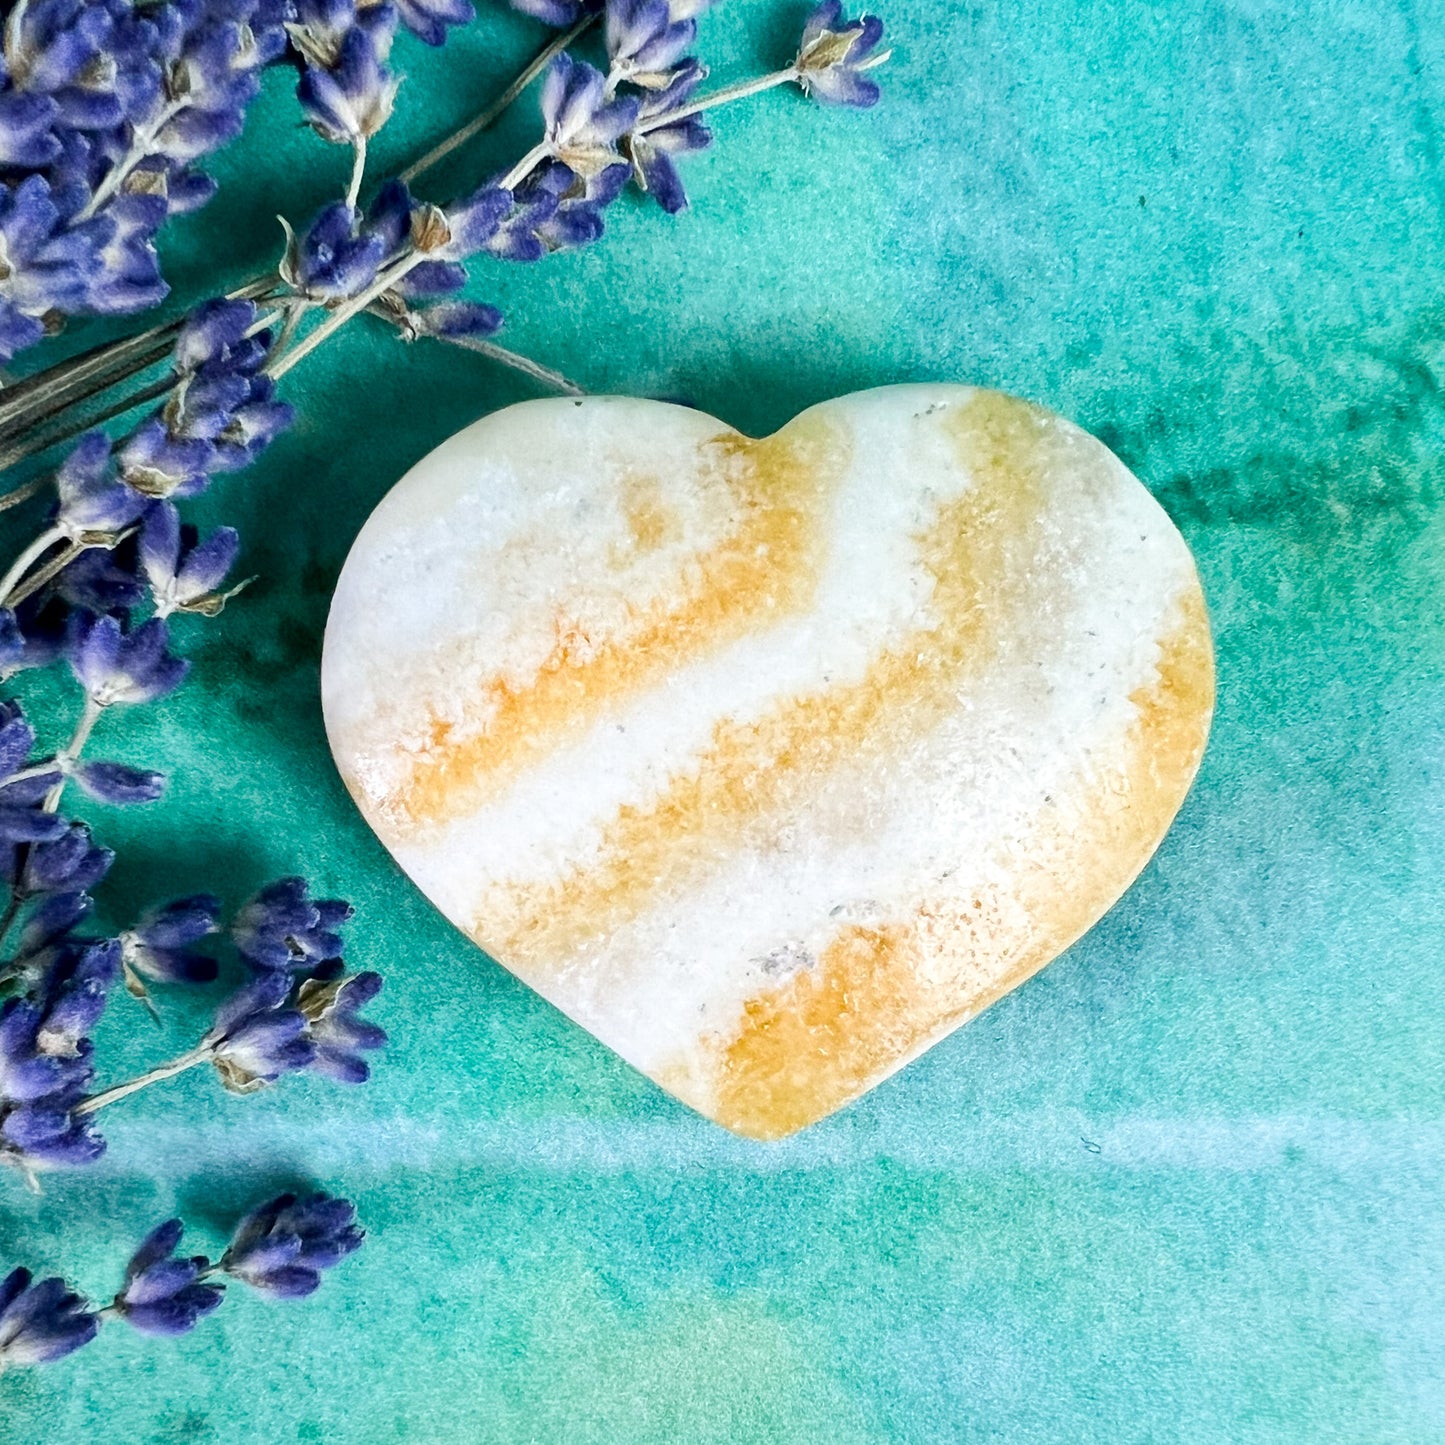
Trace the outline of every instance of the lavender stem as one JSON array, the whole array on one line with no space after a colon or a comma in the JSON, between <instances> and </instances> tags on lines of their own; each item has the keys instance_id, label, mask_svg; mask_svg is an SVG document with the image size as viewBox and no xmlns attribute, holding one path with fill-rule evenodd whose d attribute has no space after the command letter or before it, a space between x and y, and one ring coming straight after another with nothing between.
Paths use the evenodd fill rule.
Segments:
<instances>
[{"instance_id":1,"label":"lavender stem","mask_svg":"<svg viewBox=\"0 0 1445 1445\"><path fill-rule=\"evenodd\" d=\"M59 779L49 790L43 803L43 812L55 813L69 779L69 770L80 757L95 725L103 710L103 706L88 695L80 718L70 741L55 757L55 763L62 773Z\"/></svg>"},{"instance_id":2,"label":"lavender stem","mask_svg":"<svg viewBox=\"0 0 1445 1445\"><path fill-rule=\"evenodd\" d=\"M752 96L783 84L794 83L799 79L799 72L795 66L744 81L701 97L687 106L668 111L652 120L644 122L637 127L638 132L644 134L652 130L672 125L691 116L719 106Z\"/></svg>"},{"instance_id":3,"label":"lavender stem","mask_svg":"<svg viewBox=\"0 0 1445 1445\"><path fill-rule=\"evenodd\" d=\"M20 553L0 581L0 605L8 605L11 594L30 566L52 546L66 537L65 531L56 525L39 533Z\"/></svg>"},{"instance_id":4,"label":"lavender stem","mask_svg":"<svg viewBox=\"0 0 1445 1445\"><path fill-rule=\"evenodd\" d=\"M484 110L400 173L399 179L409 185L419 176L439 163L454 151L494 124L535 78L543 72L553 59L596 23L598 15L590 14L584 16L568 29L553 37Z\"/></svg>"},{"instance_id":5,"label":"lavender stem","mask_svg":"<svg viewBox=\"0 0 1445 1445\"><path fill-rule=\"evenodd\" d=\"M345 203L349 209L354 211L357 205L367 160L367 140L364 135L356 138L353 144L353 165Z\"/></svg>"},{"instance_id":6,"label":"lavender stem","mask_svg":"<svg viewBox=\"0 0 1445 1445\"><path fill-rule=\"evenodd\" d=\"M192 1068L209 1061L213 1051L209 1044L203 1043L191 1050L146 1072L138 1077L90 1096L74 1107L73 1113L82 1116L93 1113L154 1083L174 1077Z\"/></svg>"}]
</instances>

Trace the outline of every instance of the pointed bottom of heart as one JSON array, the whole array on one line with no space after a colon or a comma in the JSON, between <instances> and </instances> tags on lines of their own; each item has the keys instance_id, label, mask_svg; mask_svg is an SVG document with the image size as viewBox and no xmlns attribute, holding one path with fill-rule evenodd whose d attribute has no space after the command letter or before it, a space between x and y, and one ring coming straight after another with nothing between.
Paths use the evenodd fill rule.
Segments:
<instances>
[{"instance_id":1,"label":"pointed bottom of heart","mask_svg":"<svg viewBox=\"0 0 1445 1445\"><path fill-rule=\"evenodd\" d=\"M359 536L340 579L327 630L322 682L327 728L338 767L369 823L416 884L477 944L680 1099L741 1135L780 1138L855 1099L1057 956L1113 904L1158 847L1198 768L1214 703L1212 650L1204 601L1188 547L1146 490L1101 444L1064 420L1001 394L954 386L905 386L825 402L759 442L691 409L623 398L528 402L483 419L422 460L385 498Z\"/></svg>"}]
</instances>

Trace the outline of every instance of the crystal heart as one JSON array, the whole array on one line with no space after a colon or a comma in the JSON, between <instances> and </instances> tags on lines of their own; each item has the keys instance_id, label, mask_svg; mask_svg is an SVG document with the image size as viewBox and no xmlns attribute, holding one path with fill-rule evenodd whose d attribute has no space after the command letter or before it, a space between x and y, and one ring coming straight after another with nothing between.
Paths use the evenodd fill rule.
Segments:
<instances>
[{"instance_id":1,"label":"crystal heart","mask_svg":"<svg viewBox=\"0 0 1445 1445\"><path fill-rule=\"evenodd\" d=\"M1160 842L1199 765L1213 704L1212 650L1201 589L1187 545L1147 491L1104 446L1063 419L998 393L953 386L897 386L823 403L759 442L687 407L621 398L532 401L489 416L445 442L393 488L360 533L341 575L328 623L322 679L326 725L339 769L369 823L426 896L491 955L678 1098L742 1135L778 1138L853 1100L1058 955L1115 902Z\"/></svg>"}]
</instances>

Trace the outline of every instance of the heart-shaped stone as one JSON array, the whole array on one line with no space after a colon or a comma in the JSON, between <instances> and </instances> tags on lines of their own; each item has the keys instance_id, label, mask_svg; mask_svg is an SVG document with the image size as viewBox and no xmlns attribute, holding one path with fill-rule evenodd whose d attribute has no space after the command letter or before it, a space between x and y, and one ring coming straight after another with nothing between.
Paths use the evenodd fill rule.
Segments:
<instances>
[{"instance_id":1,"label":"heart-shaped stone","mask_svg":"<svg viewBox=\"0 0 1445 1445\"><path fill-rule=\"evenodd\" d=\"M328 624L322 679L326 725L339 769L369 823L428 898L490 954L682 1101L745 1136L781 1137L857 1097L1058 955L1116 900L1159 844L1197 769L1212 712L1212 649L1199 581L1184 541L1145 489L1104 446L1066 421L997 392L934 385L885 388L817 405L762 442L687 407L624 398L531 401L489 416L450 439L406 474L363 527L340 577Z\"/></svg>"}]
</instances>

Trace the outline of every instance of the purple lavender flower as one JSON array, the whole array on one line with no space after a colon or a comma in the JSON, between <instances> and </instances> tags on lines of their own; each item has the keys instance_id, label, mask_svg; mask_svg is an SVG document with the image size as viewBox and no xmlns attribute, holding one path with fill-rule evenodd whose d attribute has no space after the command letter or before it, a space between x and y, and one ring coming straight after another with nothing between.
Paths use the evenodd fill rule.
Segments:
<instances>
[{"instance_id":1,"label":"purple lavender flower","mask_svg":"<svg viewBox=\"0 0 1445 1445\"><path fill-rule=\"evenodd\" d=\"M10 768L0 783L0 842L12 844L48 843L58 839L65 831L65 822L43 808L42 803L50 787L59 777L58 771L42 773L25 779L9 780L17 768ZM13 753L28 736L33 737L17 702L0 702L0 716L6 720L4 729L8 750ZM25 751L28 756L29 746L26 742Z\"/></svg>"},{"instance_id":2,"label":"purple lavender flower","mask_svg":"<svg viewBox=\"0 0 1445 1445\"><path fill-rule=\"evenodd\" d=\"M19 703L12 700L0 700L0 781L7 779L24 767L35 742L35 733L26 719Z\"/></svg>"},{"instance_id":3,"label":"purple lavender flower","mask_svg":"<svg viewBox=\"0 0 1445 1445\"><path fill-rule=\"evenodd\" d=\"M92 910L93 901L84 890L73 890L47 896L22 924L16 946L15 961L24 961L50 954L52 949L86 918Z\"/></svg>"},{"instance_id":4,"label":"purple lavender flower","mask_svg":"<svg viewBox=\"0 0 1445 1445\"><path fill-rule=\"evenodd\" d=\"M0 677L7 678L21 670L49 665L62 654L70 611L63 601L42 590L12 609L0 609L0 634L4 640L3 656L0 660Z\"/></svg>"},{"instance_id":5,"label":"purple lavender flower","mask_svg":"<svg viewBox=\"0 0 1445 1445\"><path fill-rule=\"evenodd\" d=\"M105 1141L94 1129L88 1117L76 1114L73 1110L83 1097L81 1089L32 1102L20 1102L0 1109L0 1160L18 1167L29 1173L39 1168L58 1167L82 1167L95 1161L105 1151Z\"/></svg>"},{"instance_id":6,"label":"purple lavender flower","mask_svg":"<svg viewBox=\"0 0 1445 1445\"><path fill-rule=\"evenodd\" d=\"M12 186L0 184L0 359L8 360L21 348L36 343L45 333L44 318L51 312L72 313L85 306L101 264L99 248L108 237L113 223L102 220L65 225L47 179L33 173Z\"/></svg>"},{"instance_id":7,"label":"purple lavender flower","mask_svg":"<svg viewBox=\"0 0 1445 1445\"><path fill-rule=\"evenodd\" d=\"M169 289L162 276L154 237L169 213L163 172L156 193L126 191L112 198L103 215L109 231L99 243L95 268L82 310L103 315L125 315L154 306L167 296ZM135 176L130 183L141 184Z\"/></svg>"},{"instance_id":8,"label":"purple lavender flower","mask_svg":"<svg viewBox=\"0 0 1445 1445\"><path fill-rule=\"evenodd\" d=\"M143 978L163 982L209 982L217 976L217 962L212 956L196 951L192 945L218 930L219 900L207 893L178 899L148 910L134 926L120 935L122 968L128 985Z\"/></svg>"},{"instance_id":9,"label":"purple lavender flower","mask_svg":"<svg viewBox=\"0 0 1445 1445\"><path fill-rule=\"evenodd\" d=\"M585 14L595 13L602 8L601 0L509 0L512 9L555 28L562 29L573 25Z\"/></svg>"},{"instance_id":10,"label":"purple lavender flower","mask_svg":"<svg viewBox=\"0 0 1445 1445\"><path fill-rule=\"evenodd\" d=\"M133 631L125 631L116 618L107 616L76 618L66 650L72 672L98 706L145 703L167 695L183 681L190 665L168 652L168 631L164 620L155 617Z\"/></svg>"},{"instance_id":11,"label":"purple lavender flower","mask_svg":"<svg viewBox=\"0 0 1445 1445\"><path fill-rule=\"evenodd\" d=\"M825 0L808 16L795 65L799 83L805 93L823 103L869 109L880 97L879 85L862 73L885 61L890 53L877 51L885 29L879 16L865 15L856 21L843 20L841 0Z\"/></svg>"},{"instance_id":12,"label":"purple lavender flower","mask_svg":"<svg viewBox=\"0 0 1445 1445\"><path fill-rule=\"evenodd\" d=\"M60 109L50 97L0 91L0 166L33 169L46 166L60 154L61 145L51 129Z\"/></svg>"},{"instance_id":13,"label":"purple lavender flower","mask_svg":"<svg viewBox=\"0 0 1445 1445\"><path fill-rule=\"evenodd\" d=\"M86 95L105 95L103 51L113 32L112 18L105 5L87 6L80 0L32 0L26 5L16 7L9 18L5 38L5 67L10 84L22 93L67 98L73 89L82 93L68 105L57 103L56 110L65 125L87 128L102 128L118 124L122 115L113 95L110 105L100 108L85 102Z\"/></svg>"},{"instance_id":14,"label":"purple lavender flower","mask_svg":"<svg viewBox=\"0 0 1445 1445\"><path fill-rule=\"evenodd\" d=\"M140 561L151 590L157 617L165 618L178 611L214 617L238 589L221 590L239 547L239 536L233 528L219 527L202 543L193 527L181 525L177 511L170 501L161 501L148 514L140 536Z\"/></svg>"},{"instance_id":15,"label":"purple lavender flower","mask_svg":"<svg viewBox=\"0 0 1445 1445\"><path fill-rule=\"evenodd\" d=\"M249 465L264 451L281 432L290 428L296 413L290 404L275 399L275 383L270 376L256 375L249 378L249 398L233 410L224 428L216 439L217 471L234 471Z\"/></svg>"},{"instance_id":16,"label":"purple lavender flower","mask_svg":"<svg viewBox=\"0 0 1445 1445\"><path fill-rule=\"evenodd\" d=\"M89 827L81 822L66 822L62 819L63 831L50 841L33 844L22 850L13 850L3 875L13 890L23 898L67 892L89 892L103 880L114 859L114 851L94 844Z\"/></svg>"},{"instance_id":17,"label":"purple lavender flower","mask_svg":"<svg viewBox=\"0 0 1445 1445\"><path fill-rule=\"evenodd\" d=\"M595 242L604 232L603 211L621 194L632 174L632 168L625 162L618 162L585 177L574 174L559 162L542 169L535 178L539 186L556 190L556 203L550 214L536 226L536 236L545 252L579 248Z\"/></svg>"},{"instance_id":18,"label":"purple lavender flower","mask_svg":"<svg viewBox=\"0 0 1445 1445\"><path fill-rule=\"evenodd\" d=\"M649 90L665 89L670 80L672 70L696 37L695 20L675 18L667 0L607 0L605 27L607 51L610 59L610 80L614 83L624 81Z\"/></svg>"},{"instance_id":19,"label":"purple lavender flower","mask_svg":"<svg viewBox=\"0 0 1445 1445\"><path fill-rule=\"evenodd\" d=\"M457 262L438 260L427 260L411 267L385 294L388 298L423 299L452 294L464 288L468 279L465 267Z\"/></svg>"},{"instance_id":20,"label":"purple lavender flower","mask_svg":"<svg viewBox=\"0 0 1445 1445\"><path fill-rule=\"evenodd\" d=\"M172 477L151 480L150 495L184 490L194 474L197 486L204 485L204 472L229 469L232 463L226 452L239 440L238 418L259 406L269 406L279 412L273 432L291 421L290 409L273 402L273 383L260 373L269 354L269 332L255 329L255 308L251 302L206 302L179 336L171 365L177 383L168 400L146 426L155 433L154 445L179 447L203 442L209 449L205 454L181 452L169 470Z\"/></svg>"},{"instance_id":21,"label":"purple lavender flower","mask_svg":"<svg viewBox=\"0 0 1445 1445\"><path fill-rule=\"evenodd\" d=\"M120 949L117 939L72 939L55 951L32 997L40 999L43 1012L37 1035L39 1046L45 1053L72 1060L87 1060L89 1051L88 1036L106 1007L109 989L119 975Z\"/></svg>"},{"instance_id":22,"label":"purple lavender flower","mask_svg":"<svg viewBox=\"0 0 1445 1445\"><path fill-rule=\"evenodd\" d=\"M263 68L286 47L282 0L190 0L144 7L121 0L32 0L9 8L0 93L0 166L44 170L0 191L0 354L9 355L41 338L45 319L82 312L121 314L154 305L166 292L155 247L155 235L167 216L194 208L209 198L215 186L192 163L238 133Z\"/></svg>"},{"instance_id":23,"label":"purple lavender flower","mask_svg":"<svg viewBox=\"0 0 1445 1445\"><path fill-rule=\"evenodd\" d=\"M136 768L118 762L99 760L81 760L70 765L69 774L85 793L98 801L117 806L126 806L157 801L163 794L166 780L164 774L157 771Z\"/></svg>"},{"instance_id":24,"label":"purple lavender flower","mask_svg":"<svg viewBox=\"0 0 1445 1445\"><path fill-rule=\"evenodd\" d=\"M397 258L410 235L414 202L406 183L394 178L385 181L367 210L365 225L366 232L375 237L381 245L383 262L389 262Z\"/></svg>"},{"instance_id":25,"label":"purple lavender flower","mask_svg":"<svg viewBox=\"0 0 1445 1445\"><path fill-rule=\"evenodd\" d=\"M182 323L172 354L172 368L178 374L193 374L212 362L225 362L246 337L256 318L255 305L249 301L213 298L194 308Z\"/></svg>"},{"instance_id":26,"label":"purple lavender flower","mask_svg":"<svg viewBox=\"0 0 1445 1445\"><path fill-rule=\"evenodd\" d=\"M81 0L32 0L28 5L16 7L15 21L7 34L6 59L11 82L21 92L48 97L55 106L58 126L86 130L104 130L120 125L124 111L114 87L114 63L108 52L114 33L114 16L105 5L87 5Z\"/></svg>"},{"instance_id":27,"label":"purple lavender flower","mask_svg":"<svg viewBox=\"0 0 1445 1445\"><path fill-rule=\"evenodd\" d=\"M689 61L674 72L665 88L644 98L639 114L638 126L627 136L626 145L639 186L653 195L666 212L676 214L687 206L687 195L672 156L706 148L711 143L711 135L697 114L670 121L667 117L686 106L707 72L697 61Z\"/></svg>"},{"instance_id":28,"label":"purple lavender flower","mask_svg":"<svg viewBox=\"0 0 1445 1445\"><path fill-rule=\"evenodd\" d=\"M0 1009L0 1102L0 1119L8 1119L11 1106L29 1104L70 1094L89 1082L89 1059L78 1056L68 1057L45 1050L39 1038L46 1014L40 1005L21 999L10 999Z\"/></svg>"},{"instance_id":29,"label":"purple lavender flower","mask_svg":"<svg viewBox=\"0 0 1445 1445\"><path fill-rule=\"evenodd\" d=\"M344 1083L363 1083L369 1078L369 1067L361 1054L384 1047L388 1037L379 1026L360 1017L360 1010L380 993L383 983L381 976L370 971L345 976L340 960L332 960L299 986L296 1003L309 1022L309 1035L317 1051L311 1068Z\"/></svg>"},{"instance_id":30,"label":"purple lavender flower","mask_svg":"<svg viewBox=\"0 0 1445 1445\"><path fill-rule=\"evenodd\" d=\"M26 640L15 611L9 607L0 608L0 679L6 679L25 665Z\"/></svg>"},{"instance_id":31,"label":"purple lavender flower","mask_svg":"<svg viewBox=\"0 0 1445 1445\"><path fill-rule=\"evenodd\" d=\"M46 335L44 324L39 318L28 315L19 310L9 298L0 294L0 364L7 362L20 352L40 341Z\"/></svg>"},{"instance_id":32,"label":"purple lavender flower","mask_svg":"<svg viewBox=\"0 0 1445 1445\"><path fill-rule=\"evenodd\" d=\"M470 338L484 338L495 334L503 324L502 314L497 308L481 303L460 301L436 304L419 310L405 312L400 321L402 338L411 341L424 337L444 339Z\"/></svg>"},{"instance_id":33,"label":"purple lavender flower","mask_svg":"<svg viewBox=\"0 0 1445 1445\"><path fill-rule=\"evenodd\" d=\"M384 237L371 230L360 230L358 213L348 205L338 202L322 210L298 242L288 231L288 247L279 271L283 279L301 294L314 301L338 301L358 294L373 282L387 251Z\"/></svg>"},{"instance_id":34,"label":"purple lavender flower","mask_svg":"<svg viewBox=\"0 0 1445 1445\"><path fill-rule=\"evenodd\" d=\"M259 68L274 53L279 31L263 24L259 35L247 22L257 7L214 5L194 2L154 12L151 43L142 23L129 29L130 54L124 81L127 123L119 171L108 167L106 189L118 190L117 181L143 171L152 175L183 167L234 137L241 130L246 106L259 88ZM140 57L148 52L152 68L159 67L159 85L152 82Z\"/></svg>"},{"instance_id":35,"label":"purple lavender flower","mask_svg":"<svg viewBox=\"0 0 1445 1445\"><path fill-rule=\"evenodd\" d=\"M118 1314L143 1333L162 1336L177 1336L191 1331L199 1319L220 1305L225 1287L204 1282L202 1276L211 1264L205 1256L174 1257L183 1233L182 1220L173 1217L155 1228L143 1241L127 1265L124 1285L112 1304Z\"/></svg>"},{"instance_id":36,"label":"purple lavender flower","mask_svg":"<svg viewBox=\"0 0 1445 1445\"><path fill-rule=\"evenodd\" d=\"M413 237L415 212L420 245L431 257L453 240L445 215L433 206L417 206L404 183L393 179L384 184L367 212L366 231L382 245L383 267L400 258ZM405 300L449 294L461 289L467 282L466 269L455 260L429 259L413 265L378 300L383 307L401 316L406 312ZM484 229L495 222L478 214L458 220L458 231L469 235L469 228ZM498 212L504 215L510 203L506 193L498 193L501 198L494 203ZM457 207L460 216L466 207Z\"/></svg>"},{"instance_id":37,"label":"purple lavender flower","mask_svg":"<svg viewBox=\"0 0 1445 1445\"><path fill-rule=\"evenodd\" d=\"M541 104L549 152L579 175L588 176L618 162L618 138L631 129L637 118L640 102L634 95L607 99L606 79L600 71L563 53L552 59L543 88Z\"/></svg>"},{"instance_id":38,"label":"purple lavender flower","mask_svg":"<svg viewBox=\"0 0 1445 1445\"><path fill-rule=\"evenodd\" d=\"M328 141L356 145L378 132L391 115L398 83L387 64L397 21L397 10L385 2L362 10L333 4L315 5L303 2L297 13L308 18L288 28L307 63L296 91L308 123Z\"/></svg>"},{"instance_id":39,"label":"purple lavender flower","mask_svg":"<svg viewBox=\"0 0 1445 1445\"><path fill-rule=\"evenodd\" d=\"M452 206L443 214L432 207L417 213L424 219L413 229L420 233L419 248L443 261L459 261L483 249L512 212L514 201L511 191L488 184Z\"/></svg>"},{"instance_id":40,"label":"purple lavender flower","mask_svg":"<svg viewBox=\"0 0 1445 1445\"><path fill-rule=\"evenodd\" d=\"M230 6L197 4L191 8L191 21L167 74L164 113L169 116L154 134L154 153L182 166L217 148L240 133L247 105L259 89L261 66L281 40L277 28L263 26L260 37L248 22L256 6L240 6L241 14L227 13ZM145 134L145 121L137 126Z\"/></svg>"},{"instance_id":41,"label":"purple lavender flower","mask_svg":"<svg viewBox=\"0 0 1445 1445\"><path fill-rule=\"evenodd\" d=\"M502 259L525 262L541 259L549 250L540 234L541 229L556 213L559 203L559 193L539 178L558 171L565 172L569 185L572 172L559 161L546 161L516 191L514 204L483 243L482 249Z\"/></svg>"},{"instance_id":42,"label":"purple lavender flower","mask_svg":"<svg viewBox=\"0 0 1445 1445\"><path fill-rule=\"evenodd\" d=\"M0 240L5 268L3 279L4 294L21 312L37 317L50 310L71 311L85 301L97 262L97 248L109 228L103 221L68 229L62 226L62 218L48 181L42 175L30 174L12 187L0 187Z\"/></svg>"},{"instance_id":43,"label":"purple lavender flower","mask_svg":"<svg viewBox=\"0 0 1445 1445\"><path fill-rule=\"evenodd\" d=\"M92 1341L100 1325L81 1297L69 1291L63 1280L55 1276L33 1284L30 1271L17 1267L0 1284L0 1367L53 1362Z\"/></svg>"},{"instance_id":44,"label":"purple lavender flower","mask_svg":"<svg viewBox=\"0 0 1445 1445\"><path fill-rule=\"evenodd\" d=\"M316 1058L316 1048L307 1036L307 1019L291 1002L291 981L288 973L261 973L227 1000L217 1012L214 1026L204 1040L225 1087L232 1092L250 1094L285 1074L306 1069Z\"/></svg>"},{"instance_id":45,"label":"purple lavender flower","mask_svg":"<svg viewBox=\"0 0 1445 1445\"><path fill-rule=\"evenodd\" d=\"M319 1193L300 1198L287 1192L252 1211L240 1222L219 1266L234 1277L278 1298L298 1298L311 1294L319 1286L321 1274L360 1247L365 1235L355 1222L355 1207L348 1201Z\"/></svg>"},{"instance_id":46,"label":"purple lavender flower","mask_svg":"<svg viewBox=\"0 0 1445 1445\"><path fill-rule=\"evenodd\" d=\"M108 989L118 970L119 947L114 939L98 943L59 944L48 948L49 960L40 964L41 977L26 998L9 1000L0 1010L0 1159L28 1170L39 1166L88 1164L98 1158L106 1146L87 1116L75 1112L92 1078L92 1045L87 1035L104 1009Z\"/></svg>"},{"instance_id":47,"label":"purple lavender flower","mask_svg":"<svg viewBox=\"0 0 1445 1445\"><path fill-rule=\"evenodd\" d=\"M430 46L441 46L445 41L448 28L470 22L476 15L470 0L396 0L396 7L402 23L410 31Z\"/></svg>"},{"instance_id":48,"label":"purple lavender flower","mask_svg":"<svg viewBox=\"0 0 1445 1445\"><path fill-rule=\"evenodd\" d=\"M132 490L148 498L195 495L206 487L216 459L215 450L208 439L173 432L164 417L158 414L142 424L122 445L117 455L122 479Z\"/></svg>"},{"instance_id":49,"label":"purple lavender flower","mask_svg":"<svg viewBox=\"0 0 1445 1445\"><path fill-rule=\"evenodd\" d=\"M102 533L114 534L123 530L138 518L147 506L147 500L115 475L109 436L94 430L82 437L58 469L55 480L59 501L56 522L72 540L82 540L87 534Z\"/></svg>"},{"instance_id":50,"label":"purple lavender flower","mask_svg":"<svg viewBox=\"0 0 1445 1445\"><path fill-rule=\"evenodd\" d=\"M312 900L305 878L287 876L261 889L238 911L230 932L237 951L254 970L285 973L340 956L344 943L336 930L351 918L355 910L344 900Z\"/></svg>"},{"instance_id":51,"label":"purple lavender flower","mask_svg":"<svg viewBox=\"0 0 1445 1445\"><path fill-rule=\"evenodd\" d=\"M55 594L66 602L92 612L123 611L140 604L147 591L135 574L136 551L133 536L119 540L115 547L92 547L83 551L64 567L54 581Z\"/></svg>"}]
</instances>

